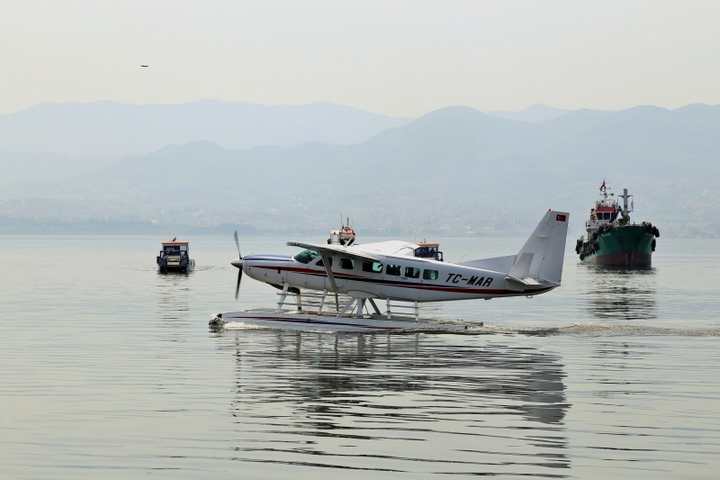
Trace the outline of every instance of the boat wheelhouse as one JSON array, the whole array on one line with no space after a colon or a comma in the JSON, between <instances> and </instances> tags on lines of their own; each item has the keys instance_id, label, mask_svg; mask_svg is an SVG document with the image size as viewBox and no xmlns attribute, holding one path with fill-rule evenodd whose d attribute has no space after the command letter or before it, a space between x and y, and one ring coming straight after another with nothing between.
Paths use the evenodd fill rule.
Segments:
<instances>
[{"instance_id":1,"label":"boat wheelhouse","mask_svg":"<svg viewBox=\"0 0 720 480\"><path fill-rule=\"evenodd\" d=\"M433 259L439 261L443 261L443 253L440 249L439 243L435 242L430 242L422 241L424 242L419 242L417 248L414 249L414 256L418 258L426 258Z\"/></svg>"},{"instance_id":2,"label":"boat wheelhouse","mask_svg":"<svg viewBox=\"0 0 720 480\"><path fill-rule=\"evenodd\" d=\"M332 230L331 229L329 237L327 240L327 244L332 245L338 245L349 246L355 243L357 234L355 230L351 227L350 222L348 217L346 224L341 225L340 229Z\"/></svg>"},{"instance_id":3,"label":"boat wheelhouse","mask_svg":"<svg viewBox=\"0 0 720 480\"><path fill-rule=\"evenodd\" d=\"M624 206L621 207L617 199L613 193L608 193L606 187L602 191L602 197L596 201L590 211L589 218L586 222L586 229L589 231L594 231L602 227L616 224L623 225L629 222L630 218L629 213L633 210L632 206L628 206L627 201L632 195L627 194L627 189L624 189L624 194L617 197L624 199Z\"/></svg>"},{"instance_id":4,"label":"boat wheelhouse","mask_svg":"<svg viewBox=\"0 0 720 480\"><path fill-rule=\"evenodd\" d=\"M155 258L160 273L174 272L187 273L193 269L195 262L190 256L189 245L189 241L179 241L175 239L161 243L162 248L159 255Z\"/></svg>"}]
</instances>

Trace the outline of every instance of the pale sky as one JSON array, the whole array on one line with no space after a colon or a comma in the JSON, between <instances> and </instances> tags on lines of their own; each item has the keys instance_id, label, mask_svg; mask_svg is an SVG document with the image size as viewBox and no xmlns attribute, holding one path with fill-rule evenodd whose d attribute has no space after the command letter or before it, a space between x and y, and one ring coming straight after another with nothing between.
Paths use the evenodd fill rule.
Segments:
<instances>
[{"instance_id":1,"label":"pale sky","mask_svg":"<svg viewBox=\"0 0 720 480\"><path fill-rule=\"evenodd\" d=\"M0 0L0 114L14 111L42 102L109 100L136 103L169 103L210 99L276 104L335 102L393 115L414 116L444 106L461 104L484 110L520 109L537 102L567 108L618 109L640 104L674 107L696 102L720 104L720 1L680 0L527 1L315 0L245 2L236 0Z\"/></svg>"}]
</instances>

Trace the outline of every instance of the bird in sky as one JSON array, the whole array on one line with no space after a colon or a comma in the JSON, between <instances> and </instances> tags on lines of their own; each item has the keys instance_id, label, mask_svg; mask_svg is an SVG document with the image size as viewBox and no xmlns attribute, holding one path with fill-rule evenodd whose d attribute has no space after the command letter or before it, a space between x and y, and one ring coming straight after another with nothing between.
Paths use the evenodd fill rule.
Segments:
<instances>
[{"instance_id":1,"label":"bird in sky","mask_svg":"<svg viewBox=\"0 0 720 480\"><path fill-rule=\"evenodd\" d=\"M147 68L150 66L146 64L141 64L140 67L143 68Z\"/></svg>"}]
</instances>

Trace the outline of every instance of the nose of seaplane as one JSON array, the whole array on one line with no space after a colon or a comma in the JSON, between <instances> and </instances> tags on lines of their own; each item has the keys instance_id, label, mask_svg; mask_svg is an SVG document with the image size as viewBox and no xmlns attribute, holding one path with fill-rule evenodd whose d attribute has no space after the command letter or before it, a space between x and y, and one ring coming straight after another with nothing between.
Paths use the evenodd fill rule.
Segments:
<instances>
[{"instance_id":1,"label":"nose of seaplane","mask_svg":"<svg viewBox=\"0 0 720 480\"><path fill-rule=\"evenodd\" d=\"M270 281L277 282L281 273L282 273L292 260L292 257L284 255L253 255L242 258L242 262L244 272L253 278L263 281Z\"/></svg>"},{"instance_id":2,"label":"nose of seaplane","mask_svg":"<svg viewBox=\"0 0 720 480\"><path fill-rule=\"evenodd\" d=\"M285 255L256 255L243 257L241 253L238 232L234 231L234 240L238 254L238 259L231 262L231 265L238 269L238 273L235 294L235 298L238 298L243 272L255 279L275 285L282 283L282 279L285 275L285 267L293 261L291 256Z\"/></svg>"}]
</instances>

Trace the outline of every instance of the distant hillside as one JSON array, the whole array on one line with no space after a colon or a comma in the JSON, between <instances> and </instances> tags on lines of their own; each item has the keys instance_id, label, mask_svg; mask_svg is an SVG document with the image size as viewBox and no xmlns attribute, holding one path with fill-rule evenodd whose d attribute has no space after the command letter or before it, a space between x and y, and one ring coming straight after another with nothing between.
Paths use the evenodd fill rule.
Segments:
<instances>
[{"instance_id":1,"label":"distant hillside","mask_svg":"<svg viewBox=\"0 0 720 480\"><path fill-rule=\"evenodd\" d=\"M540 123L558 118L570 111L543 105L536 104L519 111L493 111L488 113L494 116L508 119L528 122L533 123Z\"/></svg>"},{"instance_id":2,"label":"distant hillside","mask_svg":"<svg viewBox=\"0 0 720 480\"><path fill-rule=\"evenodd\" d=\"M539 124L502 118L465 107L439 109L404 125L387 130L357 145L306 144L297 146L230 149L205 141L165 147L149 154L130 157L59 184L28 187L25 194L0 202L0 217L41 219L43 210L70 221L117 218L127 222L172 222L207 227L223 224L244 224L262 231L322 232L343 213L352 217L359 228L367 233L482 235L501 233L525 234L547 208L568 209L572 214L571 234L580 233L587 209L598 194L598 186L605 178L617 191L626 186L635 194L636 220L648 219L659 225L663 234L687 236L720 236L720 219L715 211L720 199L716 184L720 169L720 106L695 105L673 110L642 106L618 112L573 111Z\"/></svg>"},{"instance_id":3,"label":"distant hillside","mask_svg":"<svg viewBox=\"0 0 720 480\"><path fill-rule=\"evenodd\" d=\"M359 143L388 128L402 125L405 120L332 104L321 103L293 106L274 106L214 101L200 101L182 104L134 105L109 102L45 104L7 115L0 115L0 150L22 152L39 152L91 156L118 156L144 153L161 148L166 145L196 141L211 141L229 148L245 148L264 145L286 146L315 142L333 144L346 144Z\"/></svg>"}]
</instances>

